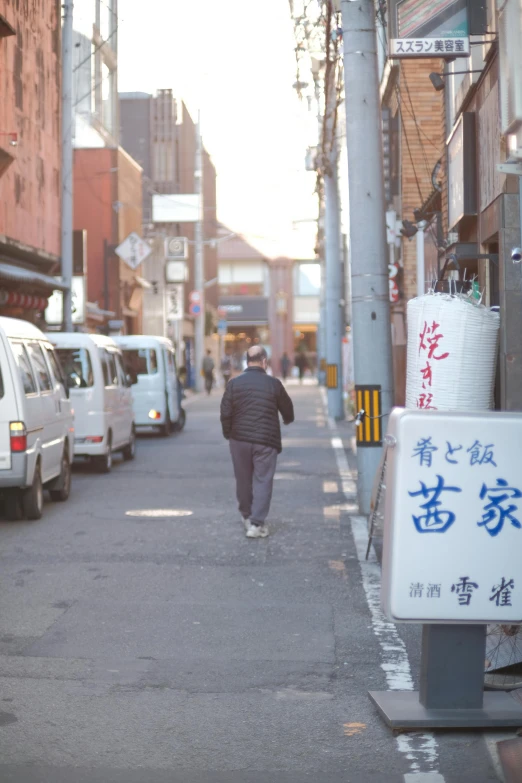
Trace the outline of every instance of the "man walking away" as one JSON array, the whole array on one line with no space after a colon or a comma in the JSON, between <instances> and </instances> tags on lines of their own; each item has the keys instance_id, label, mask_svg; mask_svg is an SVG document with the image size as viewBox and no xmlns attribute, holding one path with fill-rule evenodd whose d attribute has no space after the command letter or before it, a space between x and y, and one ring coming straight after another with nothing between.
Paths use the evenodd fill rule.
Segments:
<instances>
[{"instance_id":1,"label":"man walking away","mask_svg":"<svg viewBox=\"0 0 522 783\"><path fill-rule=\"evenodd\" d=\"M214 379L213 373L215 365L211 355L211 351L209 349L207 352L207 356L204 357L202 366L202 370L205 380L205 388L209 396L212 390Z\"/></svg>"},{"instance_id":2,"label":"man walking away","mask_svg":"<svg viewBox=\"0 0 522 783\"><path fill-rule=\"evenodd\" d=\"M237 496L239 508L246 525L247 538L265 538L269 533L265 523L270 507L277 456L282 450L279 413L286 425L294 422L294 411L292 402L280 380L266 374L268 363L266 350L257 344L247 351L247 369L239 376L231 380L227 386L221 404L221 423L224 437L229 441L236 482Z\"/></svg>"},{"instance_id":3,"label":"man walking away","mask_svg":"<svg viewBox=\"0 0 522 783\"><path fill-rule=\"evenodd\" d=\"M221 373L223 377L224 381L225 387L227 386L231 376L232 372L232 365L230 357L228 354L225 354L221 362Z\"/></svg>"}]
</instances>

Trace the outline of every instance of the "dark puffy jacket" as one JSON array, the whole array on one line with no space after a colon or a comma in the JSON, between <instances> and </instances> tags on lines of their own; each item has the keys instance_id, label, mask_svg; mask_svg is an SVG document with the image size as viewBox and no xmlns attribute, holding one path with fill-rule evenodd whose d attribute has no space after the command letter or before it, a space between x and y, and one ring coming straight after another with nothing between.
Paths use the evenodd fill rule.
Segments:
<instances>
[{"instance_id":1,"label":"dark puffy jacket","mask_svg":"<svg viewBox=\"0 0 522 783\"><path fill-rule=\"evenodd\" d=\"M280 453L282 449L279 412L285 424L291 424L294 420L293 404L282 383L277 379L268 375L261 367L250 367L239 376L231 380L227 386L221 404L221 420L224 438L268 446L274 448Z\"/></svg>"}]
</instances>

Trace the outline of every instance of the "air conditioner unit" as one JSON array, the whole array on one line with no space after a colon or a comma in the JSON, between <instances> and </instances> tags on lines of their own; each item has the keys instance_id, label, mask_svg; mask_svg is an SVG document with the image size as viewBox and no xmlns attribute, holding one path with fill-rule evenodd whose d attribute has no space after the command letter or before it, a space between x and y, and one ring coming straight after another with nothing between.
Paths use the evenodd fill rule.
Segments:
<instances>
[{"instance_id":1,"label":"air conditioner unit","mask_svg":"<svg viewBox=\"0 0 522 783\"><path fill-rule=\"evenodd\" d=\"M188 240L184 237L169 237L165 239L165 255L167 259L180 260L186 260L188 257Z\"/></svg>"},{"instance_id":2,"label":"air conditioner unit","mask_svg":"<svg viewBox=\"0 0 522 783\"><path fill-rule=\"evenodd\" d=\"M501 132L505 135L518 133L522 128L522 0L507 0L499 10L499 38L500 72Z\"/></svg>"}]
</instances>

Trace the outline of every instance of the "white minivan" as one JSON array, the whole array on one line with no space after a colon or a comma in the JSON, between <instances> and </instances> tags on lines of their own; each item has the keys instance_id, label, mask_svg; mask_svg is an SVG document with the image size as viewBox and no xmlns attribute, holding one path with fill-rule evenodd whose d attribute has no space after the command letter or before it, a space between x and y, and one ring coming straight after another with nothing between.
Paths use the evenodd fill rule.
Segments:
<instances>
[{"instance_id":1,"label":"white minivan","mask_svg":"<svg viewBox=\"0 0 522 783\"><path fill-rule=\"evenodd\" d=\"M0 316L0 492L3 496L5 516L10 520L27 519L40 519L43 509L43 488L49 489L52 500L66 501L70 492L74 431L72 410L62 372L50 341L38 328L26 321Z\"/></svg>"},{"instance_id":2,"label":"white minivan","mask_svg":"<svg viewBox=\"0 0 522 783\"><path fill-rule=\"evenodd\" d=\"M185 420L185 412L181 403L182 392L177 372L175 355L172 343L169 339L163 337L142 335L127 335L114 338L123 351L126 371L133 380L132 390L134 403L135 422L137 427L154 427L165 435L169 435L173 429L178 431L184 428Z\"/></svg>"},{"instance_id":3,"label":"white minivan","mask_svg":"<svg viewBox=\"0 0 522 783\"><path fill-rule=\"evenodd\" d=\"M112 467L112 456L114 452L121 451L125 460L132 460L135 455L135 428L130 379L125 374L121 350L111 338L102 335L75 333L49 333L49 338L55 346L70 392L70 396L75 415L74 456L90 458L100 472L109 472Z\"/></svg>"}]
</instances>

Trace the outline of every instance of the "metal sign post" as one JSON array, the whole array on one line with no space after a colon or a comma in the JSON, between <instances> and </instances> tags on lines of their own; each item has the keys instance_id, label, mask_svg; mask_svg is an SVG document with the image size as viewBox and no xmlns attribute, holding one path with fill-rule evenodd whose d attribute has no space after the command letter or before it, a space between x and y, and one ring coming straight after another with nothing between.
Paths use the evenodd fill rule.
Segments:
<instances>
[{"instance_id":1,"label":"metal sign post","mask_svg":"<svg viewBox=\"0 0 522 783\"><path fill-rule=\"evenodd\" d=\"M369 692L387 723L395 728L522 726L522 706L505 692L484 692L485 626L490 623L518 624L522 622L522 580L518 563L522 539L522 481L519 470L522 459L522 413L456 412L396 409L391 414L387 436L387 490L384 529L382 603L384 611L393 622L423 623L420 692Z\"/></svg>"}]
</instances>

